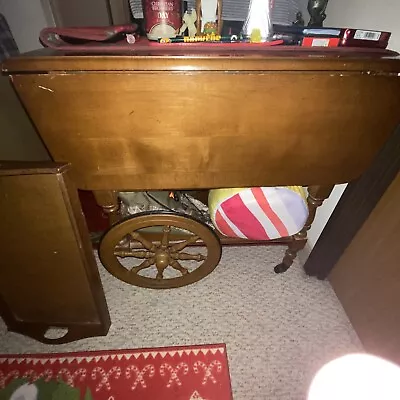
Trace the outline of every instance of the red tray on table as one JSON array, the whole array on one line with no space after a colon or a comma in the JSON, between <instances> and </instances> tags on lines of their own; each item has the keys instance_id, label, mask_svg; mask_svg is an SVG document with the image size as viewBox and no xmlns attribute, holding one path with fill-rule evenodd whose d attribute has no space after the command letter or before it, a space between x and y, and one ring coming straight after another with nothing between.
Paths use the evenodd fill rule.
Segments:
<instances>
[{"instance_id":1,"label":"red tray on table","mask_svg":"<svg viewBox=\"0 0 400 400\"><path fill-rule=\"evenodd\" d=\"M91 53L117 53L130 51L141 53L153 53L167 50L171 50L178 55L189 49L198 52L216 52L237 50L238 51L257 51L268 50L272 52L290 51L294 49L298 52L310 52L315 53L322 52L337 52L342 54L355 51L361 53L375 53L393 55L398 54L389 50L379 49L343 47L337 48L316 47L306 48L299 46L283 46L283 41L279 40L261 43L246 43L242 42L226 43L206 42L184 43L159 43L154 41L150 41L144 37L140 37L136 34L137 24L124 25L100 27L66 28L46 28L41 31L40 35L40 39L44 46L61 51L67 51Z\"/></svg>"}]
</instances>

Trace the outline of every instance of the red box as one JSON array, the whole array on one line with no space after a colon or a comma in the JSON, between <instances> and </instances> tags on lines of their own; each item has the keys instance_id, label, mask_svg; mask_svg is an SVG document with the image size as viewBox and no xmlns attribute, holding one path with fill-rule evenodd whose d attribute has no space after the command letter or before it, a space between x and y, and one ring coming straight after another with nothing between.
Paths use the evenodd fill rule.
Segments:
<instances>
[{"instance_id":1,"label":"red box","mask_svg":"<svg viewBox=\"0 0 400 400\"><path fill-rule=\"evenodd\" d=\"M378 31L355 29L345 29L341 35L340 46L353 47L359 47L380 48L385 49L388 45L391 34L390 32Z\"/></svg>"},{"instance_id":2,"label":"red box","mask_svg":"<svg viewBox=\"0 0 400 400\"><path fill-rule=\"evenodd\" d=\"M340 42L340 38L324 37L304 37L302 42L302 46L305 47L338 47Z\"/></svg>"}]
</instances>

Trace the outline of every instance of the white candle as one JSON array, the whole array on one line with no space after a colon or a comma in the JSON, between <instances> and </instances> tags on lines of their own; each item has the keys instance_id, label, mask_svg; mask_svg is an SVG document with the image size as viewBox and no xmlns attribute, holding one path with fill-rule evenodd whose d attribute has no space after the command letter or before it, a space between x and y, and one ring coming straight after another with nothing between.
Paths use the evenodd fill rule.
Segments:
<instances>
[{"instance_id":1,"label":"white candle","mask_svg":"<svg viewBox=\"0 0 400 400\"><path fill-rule=\"evenodd\" d=\"M250 36L253 30L259 30L264 41L268 39L271 34L270 6L270 0L251 0L249 10L248 16L245 23L243 27L243 34Z\"/></svg>"},{"instance_id":2,"label":"white candle","mask_svg":"<svg viewBox=\"0 0 400 400\"><path fill-rule=\"evenodd\" d=\"M202 24L203 28L205 23L210 22L215 23L217 19L217 14L216 16L217 10L217 0L201 0Z\"/></svg>"}]
</instances>

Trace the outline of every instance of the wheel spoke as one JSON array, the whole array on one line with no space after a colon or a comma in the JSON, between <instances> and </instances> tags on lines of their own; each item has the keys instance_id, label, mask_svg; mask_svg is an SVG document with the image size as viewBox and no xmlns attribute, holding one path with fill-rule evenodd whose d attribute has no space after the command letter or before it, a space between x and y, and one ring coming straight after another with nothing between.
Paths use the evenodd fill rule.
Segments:
<instances>
[{"instance_id":1,"label":"wheel spoke","mask_svg":"<svg viewBox=\"0 0 400 400\"><path fill-rule=\"evenodd\" d=\"M139 265L134 267L130 270L130 273L135 274L136 274L140 271L144 269L148 268L153 265L155 261L154 258L151 258L144 261Z\"/></svg>"},{"instance_id":2,"label":"wheel spoke","mask_svg":"<svg viewBox=\"0 0 400 400\"><path fill-rule=\"evenodd\" d=\"M178 261L174 260L170 263L170 264L172 268L173 268L179 271L183 275L185 275L189 273L188 269L184 268Z\"/></svg>"},{"instance_id":3,"label":"wheel spoke","mask_svg":"<svg viewBox=\"0 0 400 400\"><path fill-rule=\"evenodd\" d=\"M164 249L168 246L169 242L169 234L171 231L171 230L170 226L164 226L163 229L163 234L161 242L162 249L163 247Z\"/></svg>"},{"instance_id":4,"label":"wheel spoke","mask_svg":"<svg viewBox=\"0 0 400 400\"><path fill-rule=\"evenodd\" d=\"M129 243L131 239L131 235L129 234L125 235L121 240L120 239L119 246L121 246L121 247L129 245Z\"/></svg>"},{"instance_id":5,"label":"wheel spoke","mask_svg":"<svg viewBox=\"0 0 400 400\"><path fill-rule=\"evenodd\" d=\"M145 258L146 259L152 258L154 255L154 253L150 251L132 251L131 254L131 256L136 258L143 259Z\"/></svg>"},{"instance_id":6,"label":"wheel spoke","mask_svg":"<svg viewBox=\"0 0 400 400\"><path fill-rule=\"evenodd\" d=\"M193 244L199 239L199 236L191 236L190 238L182 242L177 243L171 246L170 248L172 252L178 252L182 250L188 246L188 245Z\"/></svg>"},{"instance_id":7,"label":"wheel spoke","mask_svg":"<svg viewBox=\"0 0 400 400\"><path fill-rule=\"evenodd\" d=\"M154 251L156 248L156 246L151 242L146 239L141 235L137 232L133 232L131 235L133 240L139 241L143 246L146 249L150 251Z\"/></svg>"},{"instance_id":8,"label":"wheel spoke","mask_svg":"<svg viewBox=\"0 0 400 400\"><path fill-rule=\"evenodd\" d=\"M158 270L156 277L156 279L163 279L163 270Z\"/></svg>"},{"instance_id":9,"label":"wheel spoke","mask_svg":"<svg viewBox=\"0 0 400 400\"><path fill-rule=\"evenodd\" d=\"M115 250L114 253L114 255L118 257L122 257L122 258L131 256L132 252L124 250Z\"/></svg>"},{"instance_id":10,"label":"wheel spoke","mask_svg":"<svg viewBox=\"0 0 400 400\"><path fill-rule=\"evenodd\" d=\"M122 257L134 257L140 259L146 259L150 258L154 256L154 254L153 252L141 250L142 251L133 251L119 250L115 250L114 253L115 256Z\"/></svg>"},{"instance_id":11,"label":"wheel spoke","mask_svg":"<svg viewBox=\"0 0 400 400\"><path fill-rule=\"evenodd\" d=\"M176 260L191 260L198 261L198 262L206 260L207 257L201 254L202 253L194 254L193 254L182 252L178 253L175 253L171 254L171 257Z\"/></svg>"}]
</instances>

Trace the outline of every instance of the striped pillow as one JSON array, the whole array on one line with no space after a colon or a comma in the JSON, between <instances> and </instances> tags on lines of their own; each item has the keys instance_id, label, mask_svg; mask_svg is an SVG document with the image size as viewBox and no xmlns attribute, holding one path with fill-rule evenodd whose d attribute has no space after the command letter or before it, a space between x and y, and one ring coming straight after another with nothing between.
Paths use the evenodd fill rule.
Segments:
<instances>
[{"instance_id":1,"label":"striped pillow","mask_svg":"<svg viewBox=\"0 0 400 400\"><path fill-rule=\"evenodd\" d=\"M211 218L217 230L226 236L257 240L270 240L290 236L299 232L303 227L308 216L308 210L305 190L299 186L289 187L261 187L211 190L209 196L209 209Z\"/></svg>"}]
</instances>

